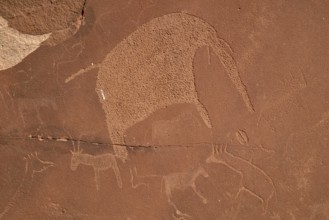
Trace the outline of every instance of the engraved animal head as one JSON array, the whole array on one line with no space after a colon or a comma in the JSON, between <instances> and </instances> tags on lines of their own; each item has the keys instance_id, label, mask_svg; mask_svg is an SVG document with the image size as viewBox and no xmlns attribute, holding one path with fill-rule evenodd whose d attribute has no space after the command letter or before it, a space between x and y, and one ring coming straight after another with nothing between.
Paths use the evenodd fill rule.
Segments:
<instances>
[{"instance_id":1,"label":"engraved animal head","mask_svg":"<svg viewBox=\"0 0 329 220\"><path fill-rule=\"evenodd\" d=\"M209 175L205 169L201 166L199 166L197 172L198 175L202 175L203 177L208 178L209 176Z\"/></svg>"},{"instance_id":2,"label":"engraved animal head","mask_svg":"<svg viewBox=\"0 0 329 220\"><path fill-rule=\"evenodd\" d=\"M78 167L80 163L80 155L83 151L79 149L77 150L79 151L71 151L72 155L71 160L71 165L70 167L72 171L75 171Z\"/></svg>"},{"instance_id":3,"label":"engraved animal head","mask_svg":"<svg viewBox=\"0 0 329 220\"><path fill-rule=\"evenodd\" d=\"M77 147L75 145L75 140L73 139L71 134L67 131L66 131L68 134L71 140L73 146L73 150L74 151L70 150L71 154L72 154L70 167L72 171L75 171L78 167L81 162L81 154L83 151L84 150L80 149L80 140L82 135L79 136L79 139Z\"/></svg>"},{"instance_id":4,"label":"engraved animal head","mask_svg":"<svg viewBox=\"0 0 329 220\"><path fill-rule=\"evenodd\" d=\"M214 146L213 146L211 155L206 159L206 163L222 163L226 164L225 163L223 159L221 159L222 154L223 156L223 147L222 145L216 146L218 145Z\"/></svg>"}]
</instances>

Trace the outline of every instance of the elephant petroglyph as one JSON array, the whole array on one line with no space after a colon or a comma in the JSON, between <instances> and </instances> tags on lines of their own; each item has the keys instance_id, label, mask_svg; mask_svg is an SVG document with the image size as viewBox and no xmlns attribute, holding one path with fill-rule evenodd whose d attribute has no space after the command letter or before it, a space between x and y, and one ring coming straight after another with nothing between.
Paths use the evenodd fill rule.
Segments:
<instances>
[{"instance_id":1,"label":"elephant petroglyph","mask_svg":"<svg viewBox=\"0 0 329 220\"><path fill-rule=\"evenodd\" d=\"M79 71L66 79L66 83L79 75L95 68L99 68L96 90L103 108L106 114L106 120L110 137L112 141L115 154L124 161L128 158L128 153L124 143L124 136L127 129L137 123L145 119L153 112L170 105L180 103L189 103L195 105L206 125L210 128L212 127L208 112L199 99L196 89L192 65L195 53L198 48L205 46L211 47L222 63L235 87L241 96L248 110L254 112L253 107L245 87L241 80L234 60L230 53L230 49L227 43L218 37L215 29L205 21L197 17L183 13L174 13L153 19L140 27L117 45L113 49L100 64L93 64L85 69Z\"/></svg>"}]
</instances>

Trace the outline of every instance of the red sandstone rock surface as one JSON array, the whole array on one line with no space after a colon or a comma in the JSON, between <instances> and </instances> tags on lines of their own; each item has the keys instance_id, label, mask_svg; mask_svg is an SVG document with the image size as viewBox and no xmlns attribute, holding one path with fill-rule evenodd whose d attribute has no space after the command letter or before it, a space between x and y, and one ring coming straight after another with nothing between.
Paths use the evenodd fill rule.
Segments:
<instances>
[{"instance_id":1,"label":"red sandstone rock surface","mask_svg":"<svg viewBox=\"0 0 329 220\"><path fill-rule=\"evenodd\" d=\"M233 1L188 0L75 1L57 0L45 1L2 1L0 7L0 219L116 219L120 220L155 219L311 219L329 219L329 101L329 81L328 6L326 1L255 1L251 2Z\"/></svg>"}]
</instances>

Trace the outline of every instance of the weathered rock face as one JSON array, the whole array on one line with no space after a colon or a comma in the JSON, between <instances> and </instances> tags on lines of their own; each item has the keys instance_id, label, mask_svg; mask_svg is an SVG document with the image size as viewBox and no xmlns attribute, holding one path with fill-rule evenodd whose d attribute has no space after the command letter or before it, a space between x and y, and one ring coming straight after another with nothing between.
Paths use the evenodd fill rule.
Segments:
<instances>
[{"instance_id":1,"label":"weathered rock face","mask_svg":"<svg viewBox=\"0 0 329 220\"><path fill-rule=\"evenodd\" d=\"M28 0L24 1L2 1L0 7L0 219L246 219L329 219L329 162L329 105L327 98L329 93L328 58L328 7L324 1L311 2L257 1L252 3L228 1L173 0L109 1Z\"/></svg>"},{"instance_id":2,"label":"weathered rock face","mask_svg":"<svg viewBox=\"0 0 329 220\"><path fill-rule=\"evenodd\" d=\"M0 37L1 41L0 54L0 70L4 70L14 66L19 63L27 56L34 51L39 47L40 47L41 43L45 41L49 38L50 34L38 35L31 35L23 34L16 30L12 28L8 27L8 22L0 16Z\"/></svg>"},{"instance_id":3,"label":"weathered rock face","mask_svg":"<svg viewBox=\"0 0 329 220\"><path fill-rule=\"evenodd\" d=\"M69 38L77 32L82 22L85 5L85 0L78 0L74 1L66 0L31 0L21 1L17 0L9 1L5 0L1 2L0 13L1 16L8 21L10 27L13 28L22 33L32 35L39 35L52 33L51 37L47 42L47 44L54 45Z\"/></svg>"}]
</instances>

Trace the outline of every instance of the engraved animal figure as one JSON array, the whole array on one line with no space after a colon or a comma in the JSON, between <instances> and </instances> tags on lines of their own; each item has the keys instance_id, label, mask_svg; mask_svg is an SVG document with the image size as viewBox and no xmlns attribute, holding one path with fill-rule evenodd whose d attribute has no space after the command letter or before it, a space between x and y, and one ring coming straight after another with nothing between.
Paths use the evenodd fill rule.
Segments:
<instances>
[{"instance_id":1,"label":"engraved animal figure","mask_svg":"<svg viewBox=\"0 0 329 220\"><path fill-rule=\"evenodd\" d=\"M93 155L81 153L84 152L78 148L78 150L71 151L72 155L71 160L71 165L70 167L72 171L75 171L78 167L81 164L89 166L92 166L94 170L96 187L97 191L101 190L100 189L100 179L99 172L102 171L112 168L116 177L117 183L119 188L122 188L122 181L119 169L117 164L115 155L109 153L95 156Z\"/></svg>"},{"instance_id":2,"label":"engraved animal figure","mask_svg":"<svg viewBox=\"0 0 329 220\"><path fill-rule=\"evenodd\" d=\"M130 168L130 179L131 185L133 189L137 189L137 188L142 186L149 187L149 184L143 183L144 182L140 182L136 184L135 185L135 180L134 180L137 176L138 178L137 171L136 167L132 168L134 169Z\"/></svg>"},{"instance_id":3,"label":"engraved animal figure","mask_svg":"<svg viewBox=\"0 0 329 220\"><path fill-rule=\"evenodd\" d=\"M31 187L33 180L34 176L39 173L41 173L45 171L49 168L54 166L54 163L49 161L45 161L40 159L37 152L34 153L30 154L29 154L23 158L25 161L25 170L23 178L20 184L14 194L9 201L4 209L0 214L0 220L6 215L15 204L20 196L24 196L23 195L28 193Z\"/></svg>"},{"instance_id":4,"label":"engraved animal figure","mask_svg":"<svg viewBox=\"0 0 329 220\"><path fill-rule=\"evenodd\" d=\"M213 147L213 151L211 155L207 158L206 163L218 163L223 165L230 169L234 172L238 173L241 177L240 182L240 187L235 197L237 199L242 191L246 192L250 194L256 198L261 201L264 212L266 213L268 209L268 205L270 200L276 195L276 190L273 181L269 175L263 170L252 163L239 157L235 156L227 151L227 145L218 145Z\"/></svg>"},{"instance_id":5,"label":"engraved animal figure","mask_svg":"<svg viewBox=\"0 0 329 220\"><path fill-rule=\"evenodd\" d=\"M128 159L128 153L124 143L124 136L127 129L137 123L145 119L152 113L173 104L188 103L195 105L206 125L210 128L212 127L208 113L204 105L200 102L196 89L192 65L196 50L201 47L206 46L211 47L223 65L229 77L242 98L248 110L253 113L254 110L245 86L241 80L235 61L230 54L230 49L227 43L218 37L215 29L205 21L197 17L183 13L173 13L156 18L141 26L134 32L118 44L106 57L101 64L92 65L79 71L66 79L66 83L82 74L95 68L99 68L96 90L105 113L109 134L112 141L115 154L124 161Z\"/></svg>"},{"instance_id":6,"label":"engraved animal figure","mask_svg":"<svg viewBox=\"0 0 329 220\"><path fill-rule=\"evenodd\" d=\"M19 114L24 126L27 124L25 120L25 114L27 115L31 115L31 114L35 115L38 120L40 124L44 124L44 123L41 117L40 110L43 108L47 108L52 109L57 111L58 107L54 100L43 98L34 98L30 99L26 98L17 98L16 100L17 104L17 108L18 114Z\"/></svg>"},{"instance_id":7,"label":"engraved animal figure","mask_svg":"<svg viewBox=\"0 0 329 220\"><path fill-rule=\"evenodd\" d=\"M184 190L190 187L201 200L205 205L208 202L206 198L197 190L195 183L196 179L200 176L202 176L206 178L209 176L208 174L202 166L199 166L198 168L192 171L188 172L175 173L167 175L162 177L162 184L164 188L168 203L176 210L176 215L184 217L188 217L188 215L181 212L177 207L171 200L172 196L172 192L175 190Z\"/></svg>"}]
</instances>

